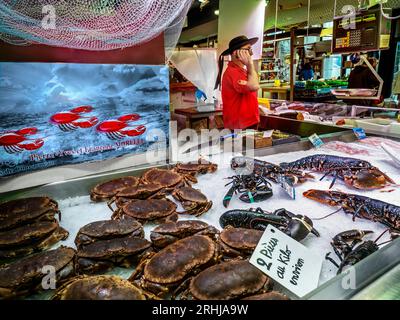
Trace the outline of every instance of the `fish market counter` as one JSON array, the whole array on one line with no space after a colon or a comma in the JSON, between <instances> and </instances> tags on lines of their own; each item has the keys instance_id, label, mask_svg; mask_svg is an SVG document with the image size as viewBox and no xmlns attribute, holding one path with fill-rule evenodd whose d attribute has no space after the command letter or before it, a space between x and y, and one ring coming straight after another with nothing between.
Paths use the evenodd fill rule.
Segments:
<instances>
[{"instance_id":1,"label":"fish market counter","mask_svg":"<svg viewBox=\"0 0 400 320\"><path fill-rule=\"evenodd\" d=\"M400 137L399 109L396 108L376 107L353 105L347 105L342 102L333 103L291 102L283 100L270 100L270 109L263 109L265 115L261 117L261 127L267 127L286 126L290 124L290 129L293 125L295 131L300 126L303 134L307 135L311 130L305 131L303 129L309 129L316 130L315 133L337 132L350 130L356 127L362 128L366 133L396 138ZM276 117L294 121L285 123L270 117ZM327 128L323 128L320 126L326 126Z\"/></svg>"},{"instance_id":2,"label":"fish market counter","mask_svg":"<svg viewBox=\"0 0 400 320\"><path fill-rule=\"evenodd\" d=\"M272 196L259 203L247 203L239 200L239 195L233 194L228 207L224 207L223 202L229 189L227 178L236 174L230 165L231 158L221 153L208 157L210 161L219 165L216 171L198 175L198 182L192 186L200 191L212 204L211 208L198 216L192 215L179 215L179 221L192 220L205 222L221 231L220 218L228 210L236 209L245 210L258 207L267 212L275 212L279 209L283 208L297 215L303 215L310 218L314 227L319 233L319 238L311 233L300 241L303 245L322 258L330 252L333 259L340 263L331 246L331 241L338 233L349 230L370 230L363 240L374 240L387 229L385 225L348 214L341 211L329 216L336 208L313 200L302 195L311 189L328 190L332 182L332 177L320 180L325 173L311 172L315 177L295 186L295 199L293 199L276 183L271 182ZM75 239L81 227L89 223L102 220L109 220L113 214L106 202L93 202L89 194L93 187L102 182L125 176L141 177L150 168L168 168L167 164L154 167L143 166L117 173L104 173L41 186L35 188L0 194L2 201L25 197L42 196L50 197L58 202L58 207L62 214L60 226L69 232L68 238L57 243L53 248L63 245L76 249ZM351 157L368 161L396 182L400 182L400 170L387 154L379 148L381 143L386 143L400 154L400 143L380 137L372 137L357 142L352 132L340 131L321 136L325 143L320 149L313 149L308 141L304 140L274 147L255 150L255 158L275 164L287 163L319 154L326 154L330 156ZM343 285L347 281L345 272L337 276L337 267L328 260L324 260L319 278L318 287L303 298L308 299L341 299L362 298L361 293L398 268L400 261L400 239L391 240L390 235L386 233L380 238L379 243L388 242L354 266L356 287ZM399 196L400 190L397 186L389 185L381 189L365 190L355 189L338 178L331 190L368 197L395 205L400 206ZM128 279L136 268L116 266L105 273ZM48 299L54 294L54 290L48 290L26 297L28 299ZM151 221L144 225L144 239L151 240L150 233L157 225ZM299 298L280 285L275 283L274 290L282 293L293 299ZM179 198L168 195L168 199L176 204L178 213L188 209L183 207ZM399 289L390 296L398 299L400 295Z\"/></svg>"}]
</instances>

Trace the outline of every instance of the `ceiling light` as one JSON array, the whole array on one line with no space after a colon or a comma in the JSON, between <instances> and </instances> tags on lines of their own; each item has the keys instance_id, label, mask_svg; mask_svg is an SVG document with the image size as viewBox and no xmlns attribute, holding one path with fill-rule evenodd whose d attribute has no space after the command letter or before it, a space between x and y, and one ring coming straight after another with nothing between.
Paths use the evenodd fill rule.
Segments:
<instances>
[{"instance_id":1,"label":"ceiling light","mask_svg":"<svg viewBox=\"0 0 400 320\"><path fill-rule=\"evenodd\" d=\"M218 16L219 14L219 10L215 10L214 13L214 14Z\"/></svg>"}]
</instances>

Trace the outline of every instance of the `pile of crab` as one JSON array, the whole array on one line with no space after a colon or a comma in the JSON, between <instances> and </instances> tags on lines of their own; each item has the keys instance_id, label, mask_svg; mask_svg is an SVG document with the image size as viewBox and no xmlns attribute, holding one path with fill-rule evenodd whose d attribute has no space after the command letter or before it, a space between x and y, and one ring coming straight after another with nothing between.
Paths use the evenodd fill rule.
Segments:
<instances>
[{"instance_id":1,"label":"pile of crab","mask_svg":"<svg viewBox=\"0 0 400 320\"><path fill-rule=\"evenodd\" d=\"M161 223L171 221L177 221L178 217L177 205L166 196L170 195L182 204L184 211L178 213L188 215L199 216L208 211L212 206L212 202L199 190L192 187L197 181L196 175L201 174L212 173L217 170L217 165L201 159L194 163L179 163L171 169L167 169L153 168L146 171L141 177L129 176L115 179L103 182L97 185L92 189L90 194L92 201L107 201L108 206L113 212L112 219L122 219L126 217L134 218L143 224L148 223Z\"/></svg>"},{"instance_id":2,"label":"pile of crab","mask_svg":"<svg viewBox=\"0 0 400 320\"><path fill-rule=\"evenodd\" d=\"M0 268L0 298L4 299L25 296L46 289L43 285L43 268L50 265L54 268L55 283L57 288L51 299L96 299L100 300L123 299L139 300L150 299L197 299L201 300L252 299L272 300L289 298L273 290L273 281L247 261L262 235L263 231L229 227L220 232L214 227L202 221L192 220L164 223L151 230L150 241L145 239L142 225L136 219L127 219L99 221L88 224L80 229L75 240L77 250L62 246L57 249L43 252L29 256ZM127 267L136 266L132 275L127 279L103 273L117 266Z\"/></svg>"},{"instance_id":3,"label":"pile of crab","mask_svg":"<svg viewBox=\"0 0 400 320\"><path fill-rule=\"evenodd\" d=\"M47 287L43 283L45 267L52 266L56 290L51 299L131 299L135 300L150 299L196 299L203 300L226 299L260 299L265 300L289 298L273 290L273 281L247 261L262 235L262 231L253 229L236 228L228 226L220 232L217 228L201 221L195 220L178 221L177 205L166 196L170 195L181 202L186 214L198 216L208 211L212 204L200 191L192 188L191 184L196 182L196 174L201 173L213 172L218 168L213 163L199 163L192 164L179 164L171 170L161 169L150 169L140 177L126 177L104 182L94 187L91 192L91 200L96 201L106 201L113 212L110 220L92 222L82 227L77 234L75 240L76 249L63 246L56 249L34 254L0 267L0 298L6 299L25 296L43 291ZM115 267L135 268L128 280L115 275L104 275ZM145 239L143 225L147 223L157 224L151 231L149 240Z\"/></svg>"},{"instance_id":4,"label":"pile of crab","mask_svg":"<svg viewBox=\"0 0 400 320\"><path fill-rule=\"evenodd\" d=\"M33 253L42 251L50 247L61 240L65 240L69 234L66 230L59 226L59 222L55 217L57 214L60 221L61 214L58 208L58 203L54 200L48 197L31 197L33 198L19 199L6 202L0 204L0 265L10 261Z\"/></svg>"}]
</instances>

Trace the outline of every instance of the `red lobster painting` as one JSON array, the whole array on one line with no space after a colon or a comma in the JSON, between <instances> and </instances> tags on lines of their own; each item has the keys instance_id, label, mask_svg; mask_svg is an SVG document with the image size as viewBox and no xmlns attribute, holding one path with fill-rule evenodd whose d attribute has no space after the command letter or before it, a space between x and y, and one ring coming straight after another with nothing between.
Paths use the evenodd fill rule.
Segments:
<instances>
[{"instance_id":1,"label":"red lobster painting","mask_svg":"<svg viewBox=\"0 0 400 320\"><path fill-rule=\"evenodd\" d=\"M29 135L34 135L38 133L38 129L34 127L26 127L28 128L23 128L16 131L11 131L0 134L0 146L2 146L6 152L11 154L15 153L19 153L25 150L32 151L40 148L43 146L44 142L43 138L28 138Z\"/></svg>"},{"instance_id":2,"label":"red lobster painting","mask_svg":"<svg viewBox=\"0 0 400 320\"><path fill-rule=\"evenodd\" d=\"M145 133L146 129L145 125L132 126L128 123L137 121L140 119L140 115L136 114L127 114L120 117L116 119L110 119L102 122L96 127L97 131L106 134L107 137L112 140L117 140L122 139L126 137L130 137L139 136Z\"/></svg>"},{"instance_id":3,"label":"red lobster painting","mask_svg":"<svg viewBox=\"0 0 400 320\"><path fill-rule=\"evenodd\" d=\"M80 115L84 113L88 113L93 111L93 106L80 106L67 111L62 111L55 114L50 117L50 122L58 126L61 130L65 132L77 130L79 128L88 128L92 127L98 123L98 118L94 116L89 117Z\"/></svg>"}]
</instances>

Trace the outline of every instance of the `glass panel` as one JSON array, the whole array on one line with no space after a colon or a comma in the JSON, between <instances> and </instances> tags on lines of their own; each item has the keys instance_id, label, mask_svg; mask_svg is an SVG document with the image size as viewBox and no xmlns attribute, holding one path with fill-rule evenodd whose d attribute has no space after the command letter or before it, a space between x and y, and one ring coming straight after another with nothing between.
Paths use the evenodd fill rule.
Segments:
<instances>
[{"instance_id":1,"label":"glass panel","mask_svg":"<svg viewBox=\"0 0 400 320\"><path fill-rule=\"evenodd\" d=\"M342 56L340 55L331 55L330 57L326 57L324 60L323 69L323 77L324 79L328 79L339 78L341 73Z\"/></svg>"}]
</instances>

